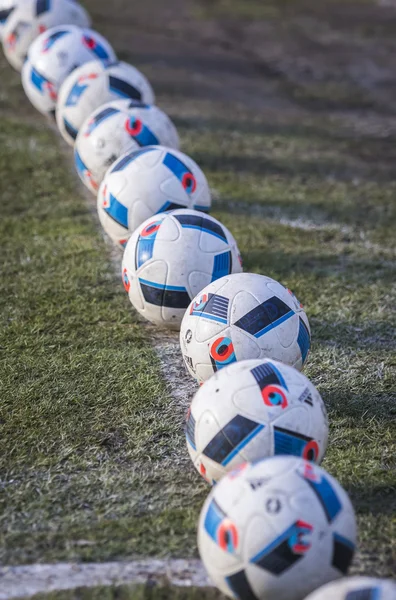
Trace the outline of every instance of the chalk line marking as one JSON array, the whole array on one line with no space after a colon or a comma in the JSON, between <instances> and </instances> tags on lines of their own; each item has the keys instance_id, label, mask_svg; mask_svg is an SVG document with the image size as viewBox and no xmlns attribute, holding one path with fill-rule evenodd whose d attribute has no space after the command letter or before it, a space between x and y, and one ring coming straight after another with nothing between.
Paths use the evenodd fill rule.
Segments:
<instances>
[{"instance_id":1,"label":"chalk line marking","mask_svg":"<svg viewBox=\"0 0 396 600\"><path fill-rule=\"evenodd\" d=\"M79 587L111 586L125 584L137 585L142 584L165 584L181 587L194 587L199 588L212 587L199 560L165 560L147 559L129 562L85 563L72 563L38 564L24 566L6 567L0 567L0 600L10 600L45 592L75 589Z\"/></svg>"}]
</instances>

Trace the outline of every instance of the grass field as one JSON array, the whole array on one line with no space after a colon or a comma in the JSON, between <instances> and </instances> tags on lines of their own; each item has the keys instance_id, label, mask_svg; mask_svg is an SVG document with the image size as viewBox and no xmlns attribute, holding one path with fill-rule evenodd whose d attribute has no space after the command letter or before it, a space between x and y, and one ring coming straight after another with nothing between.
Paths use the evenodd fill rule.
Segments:
<instances>
[{"instance_id":1,"label":"grass field","mask_svg":"<svg viewBox=\"0 0 396 600\"><path fill-rule=\"evenodd\" d=\"M396 567L396 457L395 344L396 105L390 101L394 92L396 9L378 7L374 2L324 2L321 11L313 0L280 3L244 1L192 2L149 0L138 8L117 0L111 10L105 2L86 2L96 27L110 39L120 57L134 63L149 76L157 92L158 104L169 112L181 134L183 149L198 161L208 176L215 198L213 214L231 229L243 254L245 270L266 274L288 285L304 303L313 331L313 345L306 373L318 387L326 403L331 425L330 444L323 466L340 480L352 497L359 521L359 550L353 572L392 576ZM152 556L196 557L195 529L199 511L208 490L189 463L182 430L186 406L169 393L152 341L153 328L142 323L131 310L95 216L70 167L70 153L25 100L18 78L0 57L0 137L1 259L0 266L0 468L2 491L0 495L0 562L6 564L70 560L93 561ZM46 600L129 598L124 591L47 595Z\"/></svg>"},{"instance_id":2,"label":"grass field","mask_svg":"<svg viewBox=\"0 0 396 600\"><path fill-rule=\"evenodd\" d=\"M199 589L195 590L171 588L165 586L161 588L152 588L145 586L138 586L134 587L128 586L121 586L109 587L107 586L90 589L82 588L68 592L57 592L34 596L32 600L219 600L220 596L216 591Z\"/></svg>"}]
</instances>

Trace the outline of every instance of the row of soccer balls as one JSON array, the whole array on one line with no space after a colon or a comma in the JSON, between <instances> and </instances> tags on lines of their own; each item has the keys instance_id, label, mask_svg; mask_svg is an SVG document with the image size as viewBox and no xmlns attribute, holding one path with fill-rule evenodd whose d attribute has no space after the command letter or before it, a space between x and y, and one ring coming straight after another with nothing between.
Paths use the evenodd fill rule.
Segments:
<instances>
[{"instance_id":1,"label":"row of soccer balls","mask_svg":"<svg viewBox=\"0 0 396 600\"><path fill-rule=\"evenodd\" d=\"M81 179L97 195L100 220L114 242L124 247L123 282L133 304L150 321L179 329L181 323L181 345L188 370L201 382L209 380L195 396L187 420L187 445L196 468L211 484L222 479L204 504L199 529L199 545L202 558L216 584L227 594L243 598L303 598L309 591L347 571L353 552L356 534L355 516L348 497L336 481L318 467L291 457L277 458L248 467L244 463L279 454L296 454L314 462L321 462L327 446L328 428L326 411L320 395L304 375L282 363L302 369L311 342L307 315L293 294L274 280L253 274L241 274L240 256L234 238L220 222L194 210L175 210L170 214L154 214L183 207L209 211L210 194L206 179L194 161L178 151L179 141L176 129L167 116L155 106L152 87L141 73L126 63L114 63L116 56L106 41L94 31L63 26L42 34L28 51L33 36L53 25L71 23L86 28L90 21L84 10L71 0L23 0L4 25L4 51L14 67L21 68L28 50L22 76L26 94L43 114L55 113L59 129L68 143L75 144L76 165ZM307 489L300 490L293 472L308 483L314 495L309 499ZM253 504L243 485L256 495ZM283 361L256 360L263 355ZM232 486L235 502L229 505ZM265 498L256 503L261 490Z\"/></svg>"},{"instance_id":2,"label":"row of soccer balls","mask_svg":"<svg viewBox=\"0 0 396 600\"><path fill-rule=\"evenodd\" d=\"M201 382L209 377L216 366L220 368L233 360L268 356L301 369L309 348L309 327L306 315L293 296L276 282L255 275L235 276L242 270L238 248L230 232L218 221L197 211L208 211L212 202L205 175L192 159L178 151L179 141L176 129L167 116L155 106L142 104L141 100L153 102L154 94L146 78L131 66L124 63L110 64L116 57L108 42L99 35L76 26L60 26L40 34L30 47L23 68L24 87L32 102L46 115L55 109L60 130L69 143L75 142L75 161L80 177L93 192L97 192L99 216L104 229L117 244L124 247L130 239L124 254L123 279L133 305L148 319L157 324L178 328L191 300L195 297L191 311L192 324L186 314L182 328L183 353L190 372ZM5 33L9 25L32 0L25 0L6 21ZM210 283L230 275L229 280L199 292ZM109 98L122 95L139 98L118 100L106 103ZM92 107L104 102L92 113ZM71 0L55 0L59 3ZM171 214L162 213L173 209ZM233 322L227 317L232 314Z\"/></svg>"},{"instance_id":3,"label":"row of soccer balls","mask_svg":"<svg viewBox=\"0 0 396 600\"><path fill-rule=\"evenodd\" d=\"M225 595L242 600L301 600L308 595L309 600L396 600L396 582L369 578L340 578L346 574L354 553L356 530L354 511L347 494L335 479L318 466L299 458L287 456L279 456L252 464L245 463L222 479L210 493L201 512L198 530L198 543L201 557L211 578Z\"/></svg>"}]
</instances>

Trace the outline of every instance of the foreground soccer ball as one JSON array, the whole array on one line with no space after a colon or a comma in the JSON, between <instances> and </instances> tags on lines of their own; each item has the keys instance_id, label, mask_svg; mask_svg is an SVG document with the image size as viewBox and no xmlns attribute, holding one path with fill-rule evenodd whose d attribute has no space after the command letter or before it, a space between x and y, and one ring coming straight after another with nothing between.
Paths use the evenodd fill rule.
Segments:
<instances>
[{"instance_id":1,"label":"foreground soccer ball","mask_svg":"<svg viewBox=\"0 0 396 600\"><path fill-rule=\"evenodd\" d=\"M131 99L147 104L153 104L155 100L154 93L151 86L145 76L133 66L123 62L118 62L107 67L98 61L92 61L74 70L63 83L59 91L56 109L56 118L58 127L63 137L70 145L74 145L78 132L84 121L99 107L113 100L122 99Z\"/></svg>"},{"instance_id":2,"label":"foreground soccer ball","mask_svg":"<svg viewBox=\"0 0 396 600\"><path fill-rule=\"evenodd\" d=\"M25 92L32 103L43 115L54 115L59 88L71 71L83 64L96 59L106 64L116 61L116 56L108 42L99 34L93 30L70 25L53 28L39 36L31 45L29 49L27 59L22 69L22 82Z\"/></svg>"},{"instance_id":3,"label":"foreground soccer ball","mask_svg":"<svg viewBox=\"0 0 396 600\"><path fill-rule=\"evenodd\" d=\"M281 600L303 600L307 594L322 585L346 574L353 557L356 537L356 527L354 511L347 494L335 479L318 466L299 458L282 456L266 459L253 465L247 463L224 477L212 490L201 512L198 533L198 545L202 560L212 580L227 596L240 599Z\"/></svg>"},{"instance_id":4,"label":"foreground soccer ball","mask_svg":"<svg viewBox=\"0 0 396 600\"><path fill-rule=\"evenodd\" d=\"M389 579L379 579L367 577L351 577L330 583L320 588L308 596L305 600L396 600L396 582Z\"/></svg>"},{"instance_id":5,"label":"foreground soccer ball","mask_svg":"<svg viewBox=\"0 0 396 600\"><path fill-rule=\"evenodd\" d=\"M304 310L292 292L273 279L257 274L245 273L224 277L209 285L199 293L188 308L182 322L180 336L180 343L186 365L191 375L201 383L207 380L217 371L235 361L257 358L272 358L301 370L307 357L310 346L310 330L308 320Z\"/></svg>"},{"instance_id":6,"label":"foreground soccer ball","mask_svg":"<svg viewBox=\"0 0 396 600\"><path fill-rule=\"evenodd\" d=\"M227 473L247 461L254 462L275 455L290 454L320 463L326 451L328 436L328 423L326 409L319 393L307 377L293 368L269 359L258 359L235 363L217 373L202 385L194 397L188 414L186 436L189 454L197 470L210 483L214 484Z\"/></svg>"},{"instance_id":7,"label":"foreground soccer ball","mask_svg":"<svg viewBox=\"0 0 396 600\"><path fill-rule=\"evenodd\" d=\"M0 41L2 40L3 34L3 29L6 22L8 18L14 10L18 4L18 0L0 0Z\"/></svg>"},{"instance_id":8,"label":"foreground soccer ball","mask_svg":"<svg viewBox=\"0 0 396 600\"><path fill-rule=\"evenodd\" d=\"M138 150L142 147L157 144L162 144L171 148L179 148L179 138L175 127L170 119L162 110L155 106L151 106L132 100L118 100L105 104L99 108L86 119L79 131L75 144L75 164L79 175L84 184L96 195L99 187L109 167L124 153Z\"/></svg>"},{"instance_id":9,"label":"foreground soccer ball","mask_svg":"<svg viewBox=\"0 0 396 600\"><path fill-rule=\"evenodd\" d=\"M91 23L89 16L83 7L77 2L73 0L20 0L19 4L7 21L3 30L3 49L6 57L10 63L16 70L21 71L24 62L30 45L40 34L56 26L65 25L76 25L80 27L89 27Z\"/></svg>"},{"instance_id":10,"label":"foreground soccer ball","mask_svg":"<svg viewBox=\"0 0 396 600\"><path fill-rule=\"evenodd\" d=\"M210 190L204 174L195 162L188 156L178 151L158 146L144 148L137 152L129 152L122 156L107 172L98 193L97 204L100 221L105 231L115 243L124 246L131 235L145 220L156 214L175 209L184 208L196 209L204 212L209 210L211 202Z\"/></svg>"},{"instance_id":11,"label":"foreground soccer ball","mask_svg":"<svg viewBox=\"0 0 396 600\"><path fill-rule=\"evenodd\" d=\"M197 292L209 282L215 280L225 274L240 272L242 270L237 245L233 237L226 227L214 218L193 210L183 209L157 215L144 222L133 234L126 246L122 267L122 274L124 286L134 307L148 320L158 325L178 329L186 308Z\"/></svg>"}]
</instances>

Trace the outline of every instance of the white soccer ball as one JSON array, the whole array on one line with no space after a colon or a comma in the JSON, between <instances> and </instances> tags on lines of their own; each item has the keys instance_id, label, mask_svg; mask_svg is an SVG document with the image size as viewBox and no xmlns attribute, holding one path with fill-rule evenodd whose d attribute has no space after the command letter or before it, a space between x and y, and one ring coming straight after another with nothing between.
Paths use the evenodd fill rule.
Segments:
<instances>
[{"instance_id":1,"label":"white soccer ball","mask_svg":"<svg viewBox=\"0 0 396 600\"><path fill-rule=\"evenodd\" d=\"M191 375L201 383L207 380L217 371L233 362L247 359L270 358L289 365L301 370L306 360L310 346L310 329L308 319L302 306L291 291L273 279L258 274L244 273L224 277L209 285L198 294L187 310L181 324L180 343L186 365Z\"/></svg>"},{"instance_id":2,"label":"white soccer ball","mask_svg":"<svg viewBox=\"0 0 396 600\"><path fill-rule=\"evenodd\" d=\"M157 146L145 148L137 152L129 152L122 156L107 172L98 193L97 204L101 224L114 243L124 247L131 234L147 219L156 214L175 209L188 208L207 212L211 204L210 190L205 176L199 167L190 157L176 150Z\"/></svg>"},{"instance_id":3,"label":"white soccer ball","mask_svg":"<svg viewBox=\"0 0 396 600\"><path fill-rule=\"evenodd\" d=\"M0 41L2 40L3 34L3 29L8 18L14 10L18 4L20 0L0 0Z\"/></svg>"},{"instance_id":4,"label":"white soccer ball","mask_svg":"<svg viewBox=\"0 0 396 600\"><path fill-rule=\"evenodd\" d=\"M83 65L71 73L63 83L58 94L56 110L56 118L58 127L65 141L73 146L79 130L85 120L99 107L113 100L122 99L129 99L138 101L145 104L153 104L155 100L154 93L150 84L147 79L139 70L125 62L118 62L107 67L98 61L93 61Z\"/></svg>"},{"instance_id":5,"label":"white soccer ball","mask_svg":"<svg viewBox=\"0 0 396 600\"><path fill-rule=\"evenodd\" d=\"M178 149L179 145L179 137L176 129L169 117L159 107L146 105L137 101L124 99L110 102L100 107L86 119L80 129L76 139L74 148L76 169L83 183L96 195L99 187L109 167L120 157L127 152L138 150L142 147L158 144Z\"/></svg>"},{"instance_id":6,"label":"white soccer ball","mask_svg":"<svg viewBox=\"0 0 396 600\"><path fill-rule=\"evenodd\" d=\"M224 594L232 598L270 600L302 600L314 589L347 573L354 553L356 537L356 525L354 511L347 494L337 481L320 467L303 459L287 456L280 456L264 460L252 465L247 463L227 475L213 488L202 509L198 530L198 545L202 560L211 578Z\"/></svg>"},{"instance_id":7,"label":"white soccer ball","mask_svg":"<svg viewBox=\"0 0 396 600\"><path fill-rule=\"evenodd\" d=\"M133 234L126 245L122 266L123 283L132 304L141 315L154 324L179 330L183 315L192 298L208 283L226 274L240 272L242 268L237 245L232 235L225 226L214 218L194 210L183 209L157 215L144 222Z\"/></svg>"},{"instance_id":8,"label":"white soccer ball","mask_svg":"<svg viewBox=\"0 0 396 600\"><path fill-rule=\"evenodd\" d=\"M260 359L237 362L218 372L202 385L194 397L187 417L186 437L189 454L198 472L210 483L214 484L230 471L247 461L254 462L275 455L291 454L318 463L323 459L327 447L328 433L328 422L326 410L320 394L307 377L293 368L269 359Z\"/></svg>"},{"instance_id":9,"label":"white soccer ball","mask_svg":"<svg viewBox=\"0 0 396 600\"><path fill-rule=\"evenodd\" d=\"M380 579L368 577L353 577L349 578L344 578L338 581L330 583L320 588L308 596L305 600L396 600L396 581L388 579Z\"/></svg>"},{"instance_id":10,"label":"white soccer ball","mask_svg":"<svg viewBox=\"0 0 396 600\"><path fill-rule=\"evenodd\" d=\"M10 63L16 70L21 71L28 52L29 47L39 35L54 27L64 25L75 25L81 27L89 27L91 23L90 18L84 8L77 2L73 0L20 0L16 8L8 19L3 30L3 49L6 57Z\"/></svg>"},{"instance_id":11,"label":"white soccer ball","mask_svg":"<svg viewBox=\"0 0 396 600\"><path fill-rule=\"evenodd\" d=\"M93 30L70 25L66 25L53 28L39 36L30 46L27 58L22 69L22 83L26 94L34 106L44 115L54 115L59 88L71 71L83 64L96 59L108 64L116 61L116 55L107 41L99 34Z\"/></svg>"}]
</instances>

